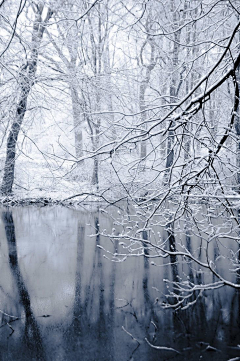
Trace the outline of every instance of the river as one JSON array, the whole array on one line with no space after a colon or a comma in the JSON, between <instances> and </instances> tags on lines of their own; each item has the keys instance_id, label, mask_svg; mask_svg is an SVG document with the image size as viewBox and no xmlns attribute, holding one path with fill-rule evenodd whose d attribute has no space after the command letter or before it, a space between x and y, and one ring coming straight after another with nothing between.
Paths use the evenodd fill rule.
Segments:
<instances>
[{"instance_id":1,"label":"river","mask_svg":"<svg viewBox=\"0 0 240 361\"><path fill-rule=\"evenodd\" d=\"M137 361L173 360L240 360L240 293L229 287L206 291L198 295L197 302L183 310L175 310L165 307L168 284L162 280L170 278L173 270L168 260L159 260L158 264L145 257L132 257L118 263L109 260L106 253L96 245L109 249L117 249L118 245L98 233L102 230L109 231L113 228L113 218L99 210L74 210L58 206L38 208L34 207L1 208L0 228L0 360L88 360ZM187 277L193 278L191 264L178 267L178 278L187 273ZM199 273L199 283L203 282Z\"/></svg>"}]
</instances>

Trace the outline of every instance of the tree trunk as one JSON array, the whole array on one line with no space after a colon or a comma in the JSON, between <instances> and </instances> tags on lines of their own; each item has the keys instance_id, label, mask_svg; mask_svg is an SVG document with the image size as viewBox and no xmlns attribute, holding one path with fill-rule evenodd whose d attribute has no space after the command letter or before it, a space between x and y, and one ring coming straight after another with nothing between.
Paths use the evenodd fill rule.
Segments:
<instances>
[{"instance_id":1,"label":"tree trunk","mask_svg":"<svg viewBox=\"0 0 240 361\"><path fill-rule=\"evenodd\" d=\"M149 79L145 79L141 82L140 89L140 93L139 98L141 117L141 128L146 129L146 111L145 98L145 94L148 84ZM141 170L145 170L144 162L147 154L147 147L146 140L141 140L141 144L140 153L141 162L143 162L142 167L141 165Z\"/></svg>"},{"instance_id":2,"label":"tree trunk","mask_svg":"<svg viewBox=\"0 0 240 361\"><path fill-rule=\"evenodd\" d=\"M175 131L171 129L174 127L175 123L172 119L170 122L168 129L167 148L166 167L163 180L163 185L170 185L171 179L171 171L174 160L174 153ZM174 37L173 49L172 70L172 76L170 82L170 103L172 104L176 102L177 92L177 77L176 70L178 65L179 47L180 34L180 30L175 30ZM178 27L177 26L176 8L175 7L174 0L171 0L171 11L173 15L173 20L174 28ZM173 105L170 107L173 108Z\"/></svg>"},{"instance_id":3,"label":"tree trunk","mask_svg":"<svg viewBox=\"0 0 240 361\"><path fill-rule=\"evenodd\" d=\"M43 35L45 28L44 26L49 19L52 15L51 9L49 9L45 20L43 22L41 17L43 10L43 6L37 6L36 8L35 19L33 25L32 42L30 59L22 68L19 77L19 81L21 89L19 99L16 110L15 119L12 124L7 140L6 161L5 159L4 173L1 187L1 191L4 195L8 195L12 193L12 189L14 181L15 164L16 156L16 146L19 134L26 111L27 107L28 96L34 83L37 69L38 51Z\"/></svg>"},{"instance_id":4,"label":"tree trunk","mask_svg":"<svg viewBox=\"0 0 240 361\"><path fill-rule=\"evenodd\" d=\"M236 77L236 81L237 83L235 86L236 90L235 91L234 97L238 97L238 103L236 115L234 120L235 124L235 128L237 141L236 148L236 165L237 169L236 180L237 185L236 188L237 193L240 194L240 114L239 99L240 79L240 66L238 66L235 73ZM238 50L240 51L240 46L238 46ZM239 41L240 39L240 33L238 39ZM240 16L238 16L238 22L240 17Z\"/></svg>"},{"instance_id":5,"label":"tree trunk","mask_svg":"<svg viewBox=\"0 0 240 361\"><path fill-rule=\"evenodd\" d=\"M238 110L236 115L235 118L235 128L237 140L236 149L236 165L237 169L236 182L237 183L236 188L237 193L239 193L240 195L240 110L238 105ZM240 86L240 69L238 68L236 72L236 79L238 87L239 90ZM236 97L236 94L235 95Z\"/></svg>"},{"instance_id":6,"label":"tree trunk","mask_svg":"<svg viewBox=\"0 0 240 361\"><path fill-rule=\"evenodd\" d=\"M143 136L146 128L147 112L146 100L145 97L147 89L149 86L150 79L152 70L153 70L156 64L155 51L155 44L153 39L148 35L147 38L143 45L141 49L140 56L141 62L145 73L142 80L140 85L139 96L139 106L141 114L140 113L141 119L141 127ZM142 139L140 145L140 152L141 166L140 168L143 172L145 169L145 162L147 155L147 141L144 139ZM147 44L151 45L150 46L150 60L148 65L144 64L143 55L143 51ZM149 24L150 19L147 19L145 26L147 32L152 30Z\"/></svg>"},{"instance_id":7,"label":"tree trunk","mask_svg":"<svg viewBox=\"0 0 240 361\"><path fill-rule=\"evenodd\" d=\"M97 186L98 187L99 180L98 177L98 171L99 165L97 156L95 156L94 159L93 173L92 176L92 184Z\"/></svg>"},{"instance_id":8,"label":"tree trunk","mask_svg":"<svg viewBox=\"0 0 240 361\"><path fill-rule=\"evenodd\" d=\"M101 121L99 115L98 118L95 125L94 124L95 133L93 137L92 136L93 150L96 151L99 145L100 137L100 129ZM97 154L93 159L94 163L93 167L92 180L92 184L99 188L99 160ZM101 95L97 94L97 109L100 105L100 96Z\"/></svg>"},{"instance_id":9,"label":"tree trunk","mask_svg":"<svg viewBox=\"0 0 240 361\"><path fill-rule=\"evenodd\" d=\"M71 86L71 97L72 105L73 117L74 127L75 143L75 147L76 155L77 159L78 159L83 156L83 147L82 143L83 141L81 124L80 119L80 101L78 96L77 91L74 86Z\"/></svg>"},{"instance_id":10,"label":"tree trunk","mask_svg":"<svg viewBox=\"0 0 240 361\"><path fill-rule=\"evenodd\" d=\"M28 95L30 91L30 87L27 83L26 86L22 86L20 100L17 107L15 119L11 127L7 141L7 147L5 164L4 168L4 172L1 189L1 192L5 195L11 194L14 180L15 161L16 157L16 145L19 133L25 113L26 112Z\"/></svg>"}]
</instances>

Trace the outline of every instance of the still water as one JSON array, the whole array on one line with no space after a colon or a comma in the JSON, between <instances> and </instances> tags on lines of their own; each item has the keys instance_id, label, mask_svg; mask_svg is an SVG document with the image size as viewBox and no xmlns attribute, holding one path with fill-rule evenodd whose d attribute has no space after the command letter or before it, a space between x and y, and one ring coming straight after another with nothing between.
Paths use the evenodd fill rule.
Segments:
<instances>
[{"instance_id":1,"label":"still water","mask_svg":"<svg viewBox=\"0 0 240 361\"><path fill-rule=\"evenodd\" d=\"M1 208L0 230L0 360L110 360L114 361L195 360L240 360L240 294L233 289L226 287L213 291L205 291L194 305L182 311L163 308L167 286L162 279L170 277L172 271L168 261L161 261L157 267L147 258L132 258L120 263L113 262L104 257L104 252L96 245L100 245L105 248L118 247L95 232L105 230L110 232L113 226L113 219L100 211L80 211L59 207L40 208L28 207L9 210ZM155 349L149 345L147 341L156 346L168 347L174 349ZM186 267L181 271L186 273Z\"/></svg>"}]
</instances>

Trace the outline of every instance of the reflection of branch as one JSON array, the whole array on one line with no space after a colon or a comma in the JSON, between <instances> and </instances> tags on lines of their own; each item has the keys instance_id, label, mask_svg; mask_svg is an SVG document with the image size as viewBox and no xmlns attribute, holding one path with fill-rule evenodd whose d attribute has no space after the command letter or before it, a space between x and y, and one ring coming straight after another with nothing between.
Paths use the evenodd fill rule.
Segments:
<instances>
[{"instance_id":1,"label":"reflection of branch","mask_svg":"<svg viewBox=\"0 0 240 361\"><path fill-rule=\"evenodd\" d=\"M116 309L119 309L127 307L128 305L132 308L133 312L129 311L125 311L125 313L128 313L132 315L136 320L138 323L138 319L135 311L133 305L132 307L132 303L127 301L128 300L125 300L127 303L125 305L116 307ZM117 299L119 300L123 300L125 299ZM99 248L101 248L100 246Z\"/></svg>"},{"instance_id":2,"label":"reflection of branch","mask_svg":"<svg viewBox=\"0 0 240 361\"><path fill-rule=\"evenodd\" d=\"M121 299L116 299L120 301L122 300L126 301L126 304L122 306L117 306L116 309L124 308L125 307L129 305L129 302L127 300Z\"/></svg>"},{"instance_id":3,"label":"reflection of branch","mask_svg":"<svg viewBox=\"0 0 240 361\"><path fill-rule=\"evenodd\" d=\"M0 328L2 328L6 326L7 324L9 327L9 324L15 322L19 320L24 319L24 317L18 317L20 318L16 318L5 323L0 326Z\"/></svg>"},{"instance_id":4,"label":"reflection of branch","mask_svg":"<svg viewBox=\"0 0 240 361\"><path fill-rule=\"evenodd\" d=\"M156 333L158 328L157 327L155 323L151 320L151 322L150 322L154 327L154 333L152 339L153 342L156 338Z\"/></svg>"},{"instance_id":5,"label":"reflection of branch","mask_svg":"<svg viewBox=\"0 0 240 361\"><path fill-rule=\"evenodd\" d=\"M125 326L122 326L122 329L135 341L140 345L140 342L129 332L123 327Z\"/></svg>"},{"instance_id":6,"label":"reflection of branch","mask_svg":"<svg viewBox=\"0 0 240 361\"><path fill-rule=\"evenodd\" d=\"M12 326L8 323L7 324L12 331L8 337L12 336L12 335L14 332L15 331Z\"/></svg>"},{"instance_id":7,"label":"reflection of branch","mask_svg":"<svg viewBox=\"0 0 240 361\"><path fill-rule=\"evenodd\" d=\"M134 340L132 341L136 341L138 344L137 346L133 351L129 359L129 361L133 360L133 356L136 351L140 345L141 343L129 332L123 327L125 326L122 326L122 329Z\"/></svg>"},{"instance_id":8,"label":"reflection of branch","mask_svg":"<svg viewBox=\"0 0 240 361\"><path fill-rule=\"evenodd\" d=\"M10 318L20 319L16 316L10 315L7 313L1 310L0 309L0 313L1 313L5 316L12 317Z\"/></svg>"},{"instance_id":9,"label":"reflection of branch","mask_svg":"<svg viewBox=\"0 0 240 361\"><path fill-rule=\"evenodd\" d=\"M177 353L180 354L180 352L172 348L163 346L157 346L153 345L149 342L147 338L145 338L145 339L149 346L155 349L165 351L172 351Z\"/></svg>"}]
</instances>

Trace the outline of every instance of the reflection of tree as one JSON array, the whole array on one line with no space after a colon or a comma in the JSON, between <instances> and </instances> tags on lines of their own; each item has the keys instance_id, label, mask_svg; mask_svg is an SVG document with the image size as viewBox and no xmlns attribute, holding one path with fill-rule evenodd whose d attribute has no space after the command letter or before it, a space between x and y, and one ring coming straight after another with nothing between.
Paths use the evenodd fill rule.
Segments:
<instances>
[{"instance_id":1,"label":"reflection of tree","mask_svg":"<svg viewBox=\"0 0 240 361\"><path fill-rule=\"evenodd\" d=\"M81 317L84 311L81 304L81 268L80 268L83 262L84 246L84 242L83 242L85 234L85 227L81 226L79 222L78 224L77 241L77 263L76 267L75 288L75 295L73 311L73 320L71 326L73 330L76 335L80 335L82 327L81 326Z\"/></svg>"},{"instance_id":2,"label":"reflection of tree","mask_svg":"<svg viewBox=\"0 0 240 361\"><path fill-rule=\"evenodd\" d=\"M188 215L186 215L185 225L186 243L186 247L189 252L192 253L192 243L190 227L190 220ZM194 278L193 274L192 265L193 262L188 260L188 266L189 278L190 282L194 283Z\"/></svg>"},{"instance_id":3,"label":"reflection of tree","mask_svg":"<svg viewBox=\"0 0 240 361\"><path fill-rule=\"evenodd\" d=\"M229 344L232 345L239 345L240 341L240 331L239 333L240 327L240 322L239 318L240 310L240 293L239 291L235 291L232 298L229 319Z\"/></svg>"},{"instance_id":4,"label":"reflection of tree","mask_svg":"<svg viewBox=\"0 0 240 361\"><path fill-rule=\"evenodd\" d=\"M149 287L150 289L149 283L150 277L149 260L148 256L149 254L147 244L145 244L144 253L145 257L144 258L143 281L143 285L144 307L144 313L145 317L144 317L143 321L145 332L144 338L145 336L149 342L155 342L157 332L161 329L161 321L158 317L155 311L154 304L150 294ZM144 230L142 233L142 238L147 241L149 239L148 232ZM151 356L151 349L147 349L147 353L149 359ZM140 344L139 344L134 351L137 350ZM143 305L140 305L140 309L141 307Z\"/></svg>"},{"instance_id":5,"label":"reflection of tree","mask_svg":"<svg viewBox=\"0 0 240 361\"><path fill-rule=\"evenodd\" d=\"M13 219L12 212L8 211L2 212L2 218L4 223L5 229L9 252L9 262L14 279L15 279L19 295L20 301L24 309L25 315L25 327L23 339L23 345L21 344L22 348L24 344L31 353L31 358L35 358L38 360L45 360L45 356L40 330L31 308L31 303L30 296L24 282L20 269L18 261L17 248L16 240L14 223Z\"/></svg>"},{"instance_id":6,"label":"reflection of tree","mask_svg":"<svg viewBox=\"0 0 240 361\"><path fill-rule=\"evenodd\" d=\"M238 258L237 256L238 262L238 268L236 277L237 279L236 278L236 283L240 284L240 244L238 247L238 252L237 250ZM240 290L238 290L238 301L239 315L240 313ZM238 220L240 223L240 210L238 210ZM239 322L239 328L240 326L240 320ZM240 237L240 234L239 235Z\"/></svg>"},{"instance_id":7,"label":"reflection of tree","mask_svg":"<svg viewBox=\"0 0 240 361\"><path fill-rule=\"evenodd\" d=\"M144 305L144 313L146 318L145 320L146 330L148 330L150 326L153 315L153 309L148 287L149 287L149 258L147 257L149 254L147 246L147 244L144 248L144 255L145 253L144 262L144 266L143 281L143 285ZM146 230L142 231L142 236L143 240L148 240L148 234Z\"/></svg>"},{"instance_id":8,"label":"reflection of tree","mask_svg":"<svg viewBox=\"0 0 240 361\"><path fill-rule=\"evenodd\" d=\"M230 317L230 325L231 325L229 334L230 338L229 340L230 344L234 343L239 345L240 343L240 331L239 333L240 325L240 317L239 319L240 311L240 290L236 290L234 293L231 304ZM239 245L237 253L238 268L236 274L236 284L240 284L240 247ZM238 215L238 219L240 222L240 210L238 210L237 217ZM238 317L237 318L235 312L236 308L238 313Z\"/></svg>"},{"instance_id":9,"label":"reflection of tree","mask_svg":"<svg viewBox=\"0 0 240 361\"><path fill-rule=\"evenodd\" d=\"M97 358L99 360L110 360L112 355L113 341L114 303L114 298L115 276L116 268L114 264L110 263L110 277L104 277L104 269L102 261L102 255L101 251L98 247L94 247L93 260L89 284L85 283L85 278L81 276L84 274L84 261L86 254L84 244L86 235L85 232L85 226L82 226L79 221L78 227L77 260L75 283L75 294L73 310L73 319L65 335L66 343L72 345L71 352L76 352L76 359L81 351L81 360L88 360ZM100 244L99 225L99 218L98 214L94 218L94 224L96 235L96 246ZM88 267L91 267L91 260L89 259Z\"/></svg>"},{"instance_id":10,"label":"reflection of tree","mask_svg":"<svg viewBox=\"0 0 240 361\"><path fill-rule=\"evenodd\" d=\"M200 354L206 359L210 353L204 351L208 342L212 346L222 350L222 359L227 359L226 352L223 348L227 345L236 347L239 342L238 306L239 296L237 292L221 290L204 292L196 304L184 310L163 309L160 299L156 300L156 293L152 286L158 286L160 291L157 295L161 298L163 287L161 268L153 265L150 259L149 243L150 235L148 231L141 229L141 242L146 246L143 258L131 263L130 260L120 265L103 259L101 251L97 246L105 243L99 231L113 226L109 223L105 224L100 214L95 213L91 221L96 233L93 240L86 237L85 219L78 222L75 256L77 261L75 277L75 289L71 323L64 329L57 324L51 328L51 342L50 353L46 358L55 360L57 356L51 353L59 343L59 339L63 340L64 359L79 360L112 360L119 361L135 359L146 360L170 359L172 355L169 350L155 350L145 342L145 338L154 346L159 346L173 348L182 352L179 360L186 358L187 352L191 353L190 359L199 359ZM12 273L17 285L20 301L24 308L26 319L23 349L29 358L44 360L45 356L42 345L40 333L32 312L30 298L21 274L18 263L16 242L13 218L10 212L4 212L2 217L4 222L9 250L9 261ZM192 269L195 285L198 284L194 268L189 268L190 263L182 266L178 265L178 276L180 280L189 276ZM182 240L186 240L187 250L195 246L194 230L190 229L187 240L185 231ZM119 242L113 240L111 251L119 252ZM175 226L175 242L179 244L178 230ZM171 274L173 265L169 264L164 266ZM219 353L213 353L213 359L217 359ZM233 348L232 358L238 356ZM19 325L21 321L16 321L13 325ZM11 338L10 343L16 335L16 331ZM192 349L184 352L184 347ZM63 333L63 337L54 337ZM115 304L114 296L118 299ZM164 240L169 236L165 234ZM124 332L122 325L128 333ZM61 356L57 348L57 354Z\"/></svg>"},{"instance_id":11,"label":"reflection of tree","mask_svg":"<svg viewBox=\"0 0 240 361\"><path fill-rule=\"evenodd\" d=\"M176 251L176 242L174 232L174 222L171 222L167 224L167 232L168 236L169 246L171 252L170 256L172 275L173 281L176 282L178 281L178 272L177 261L177 257L175 253Z\"/></svg>"}]
</instances>

